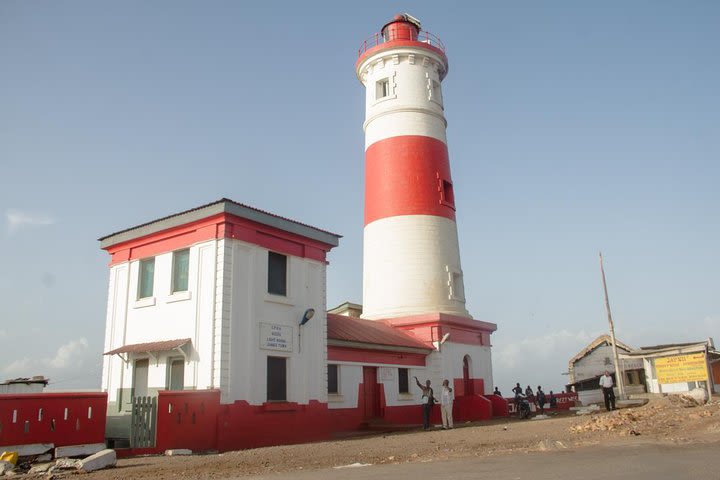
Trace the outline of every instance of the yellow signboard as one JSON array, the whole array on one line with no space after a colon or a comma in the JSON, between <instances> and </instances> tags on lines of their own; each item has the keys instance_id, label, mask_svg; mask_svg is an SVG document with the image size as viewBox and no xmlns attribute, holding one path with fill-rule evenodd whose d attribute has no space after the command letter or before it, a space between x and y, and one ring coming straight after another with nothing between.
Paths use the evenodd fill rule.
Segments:
<instances>
[{"instance_id":1,"label":"yellow signboard","mask_svg":"<svg viewBox=\"0 0 720 480\"><path fill-rule=\"evenodd\" d=\"M658 383L663 384L667 384L687 382L703 381L707 381L707 366L704 353L695 353L697 354L680 355L655 359L655 366L657 375Z\"/></svg>"}]
</instances>

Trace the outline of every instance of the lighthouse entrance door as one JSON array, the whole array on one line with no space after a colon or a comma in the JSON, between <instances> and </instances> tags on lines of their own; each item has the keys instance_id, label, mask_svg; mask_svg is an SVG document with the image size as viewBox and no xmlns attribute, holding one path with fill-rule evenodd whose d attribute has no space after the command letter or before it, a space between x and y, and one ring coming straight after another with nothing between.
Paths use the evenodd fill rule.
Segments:
<instances>
[{"instance_id":1,"label":"lighthouse entrance door","mask_svg":"<svg viewBox=\"0 0 720 480\"><path fill-rule=\"evenodd\" d=\"M363 407L364 419L370 419L380 417L379 387L377 381L377 367L363 367Z\"/></svg>"}]
</instances>

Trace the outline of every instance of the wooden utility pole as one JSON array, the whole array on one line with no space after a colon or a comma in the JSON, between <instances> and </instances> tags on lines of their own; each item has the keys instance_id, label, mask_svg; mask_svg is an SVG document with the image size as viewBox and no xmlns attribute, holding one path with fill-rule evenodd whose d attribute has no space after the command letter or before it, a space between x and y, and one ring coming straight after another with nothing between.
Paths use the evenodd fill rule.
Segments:
<instances>
[{"instance_id":1,"label":"wooden utility pole","mask_svg":"<svg viewBox=\"0 0 720 480\"><path fill-rule=\"evenodd\" d=\"M604 292L605 303L608 319L614 359L616 382L618 387L619 399L625 399L624 384L620 367L614 328L614 323L612 318L608 295L604 270L603 265L603 257L601 251L599 254L601 275Z\"/></svg>"}]
</instances>

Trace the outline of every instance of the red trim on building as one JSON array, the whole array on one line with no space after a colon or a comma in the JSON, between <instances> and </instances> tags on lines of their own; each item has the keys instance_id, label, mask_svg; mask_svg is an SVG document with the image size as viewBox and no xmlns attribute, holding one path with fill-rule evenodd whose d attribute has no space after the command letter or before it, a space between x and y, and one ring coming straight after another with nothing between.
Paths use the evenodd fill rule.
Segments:
<instances>
[{"instance_id":1,"label":"red trim on building","mask_svg":"<svg viewBox=\"0 0 720 480\"><path fill-rule=\"evenodd\" d=\"M366 364L385 364L415 366L425 366L426 355L418 353L397 352L367 349L349 348L333 346L328 346L328 361L337 361L354 362Z\"/></svg>"},{"instance_id":2,"label":"red trim on building","mask_svg":"<svg viewBox=\"0 0 720 480\"><path fill-rule=\"evenodd\" d=\"M368 49L360 56L356 62L355 67L356 72L365 59L378 53L384 50L391 50L404 47L411 47L425 49L440 56L444 63L447 70L448 62L446 54L441 49L429 44L425 42L409 40L393 40L393 41L381 43L378 45Z\"/></svg>"},{"instance_id":3,"label":"red trim on building","mask_svg":"<svg viewBox=\"0 0 720 480\"><path fill-rule=\"evenodd\" d=\"M397 329L410 333L416 338L430 345L440 340L446 333L450 333L449 341L454 343L476 345L490 346L490 335L498 328L495 324L463 317L439 313L435 313L385 319L381 321Z\"/></svg>"},{"instance_id":4,"label":"red trim on building","mask_svg":"<svg viewBox=\"0 0 720 480\"><path fill-rule=\"evenodd\" d=\"M374 143L366 150L365 187L365 225L379 219L401 215L433 215L455 220L455 209L444 198L442 188L442 180L451 182L448 151L445 143L432 137L408 135L388 138Z\"/></svg>"},{"instance_id":5,"label":"red trim on building","mask_svg":"<svg viewBox=\"0 0 720 480\"><path fill-rule=\"evenodd\" d=\"M284 254L326 262L326 254L333 246L304 237L226 213L221 213L187 224L165 230L111 246L106 249L111 256L110 266L127 261L149 257L188 247L201 242L223 238L236 239Z\"/></svg>"}]
</instances>

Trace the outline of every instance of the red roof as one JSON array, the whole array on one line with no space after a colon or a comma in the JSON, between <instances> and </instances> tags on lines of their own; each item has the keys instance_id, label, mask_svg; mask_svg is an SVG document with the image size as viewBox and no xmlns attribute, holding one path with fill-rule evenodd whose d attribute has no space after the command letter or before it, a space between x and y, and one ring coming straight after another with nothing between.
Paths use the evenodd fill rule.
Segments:
<instances>
[{"instance_id":1,"label":"red roof","mask_svg":"<svg viewBox=\"0 0 720 480\"><path fill-rule=\"evenodd\" d=\"M388 346L416 348L427 350L432 350L432 347L423 342L412 337L380 321L366 320L359 318L327 313L327 331L328 339Z\"/></svg>"},{"instance_id":2,"label":"red roof","mask_svg":"<svg viewBox=\"0 0 720 480\"><path fill-rule=\"evenodd\" d=\"M103 355L110 355L122 353L156 352L169 351L191 342L191 338L181 339L169 340L145 343L124 345L124 346L118 348L105 353Z\"/></svg>"}]
</instances>

